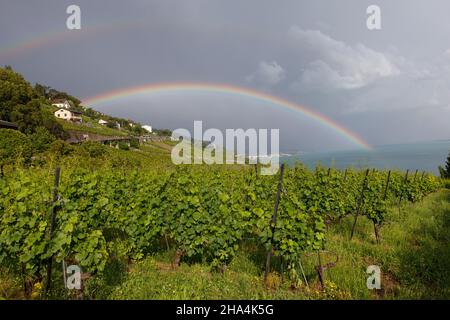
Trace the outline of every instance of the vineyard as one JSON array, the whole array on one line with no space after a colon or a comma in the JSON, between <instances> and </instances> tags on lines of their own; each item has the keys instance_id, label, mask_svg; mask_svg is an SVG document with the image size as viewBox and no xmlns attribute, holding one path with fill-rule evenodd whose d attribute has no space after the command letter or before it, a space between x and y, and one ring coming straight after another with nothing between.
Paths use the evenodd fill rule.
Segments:
<instances>
[{"instance_id":1,"label":"vineyard","mask_svg":"<svg viewBox=\"0 0 450 320\"><path fill-rule=\"evenodd\" d=\"M354 223L347 240L351 242L357 219L366 219L371 222L378 243L383 244L383 228L388 208L399 207L404 203L414 203L440 188L440 180L427 173L367 170L338 170L319 167L312 171L301 165L283 168L278 176L260 176L252 166L226 168L218 166L180 166L166 170L106 169L95 170L74 166L62 168L60 181L55 185L55 169L39 169L17 170L0 179L0 265L7 265L22 277L25 293L30 295L37 284L47 283L52 264L77 264L91 277L100 276L111 259L124 259L130 264L162 251L175 252L172 265L176 268L181 262L201 262L209 265L212 271L224 272L246 242L268 253L266 271L270 271L270 257L280 257L284 272L295 287L304 277L300 257L305 253L319 253L327 248L327 230L350 216ZM321 280L325 267L319 266L318 275ZM45 298L43 290L39 297Z\"/></svg>"}]
</instances>

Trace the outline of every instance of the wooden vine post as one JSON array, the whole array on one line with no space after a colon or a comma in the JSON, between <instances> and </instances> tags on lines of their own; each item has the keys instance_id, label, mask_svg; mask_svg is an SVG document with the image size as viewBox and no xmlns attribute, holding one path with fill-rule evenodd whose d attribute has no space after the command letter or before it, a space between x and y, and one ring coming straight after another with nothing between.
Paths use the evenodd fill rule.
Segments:
<instances>
[{"instance_id":1,"label":"wooden vine post","mask_svg":"<svg viewBox=\"0 0 450 320\"><path fill-rule=\"evenodd\" d=\"M325 289L324 269L322 265L321 257L320 252L320 250L318 250L317 252L318 262L318 266L316 267L317 273L318 271L319 280L321 284L322 289Z\"/></svg>"},{"instance_id":2,"label":"wooden vine post","mask_svg":"<svg viewBox=\"0 0 450 320\"><path fill-rule=\"evenodd\" d=\"M413 181L413 184L415 182L417 177L418 171L418 169L416 169Z\"/></svg>"},{"instance_id":3,"label":"wooden vine post","mask_svg":"<svg viewBox=\"0 0 450 320\"><path fill-rule=\"evenodd\" d=\"M409 169L408 169L405 174L404 181L403 180L403 185L407 184L408 180ZM400 213L400 207L403 195L403 192L401 192L398 203L398 208Z\"/></svg>"},{"instance_id":4,"label":"wooden vine post","mask_svg":"<svg viewBox=\"0 0 450 320\"><path fill-rule=\"evenodd\" d=\"M57 206L56 204L58 200L58 190L60 178L60 167L57 167L55 171L55 176L54 185L52 193L52 209L50 226L49 239L52 240L54 235L54 233L56 226L56 220ZM47 268L47 278L45 292L45 296L47 297L51 287L52 268L53 256L52 256L48 259Z\"/></svg>"},{"instance_id":5,"label":"wooden vine post","mask_svg":"<svg viewBox=\"0 0 450 320\"><path fill-rule=\"evenodd\" d=\"M326 288L325 274L324 272L336 266L339 261L339 257L336 253L336 258L334 262L329 262L323 265L322 263L322 259L320 254L320 250L318 250L317 253L318 260L318 264L315 268L318 274L322 289ZM304 275L304 278L307 285L307 283L306 278ZM303 270L302 268L303 276L304 274Z\"/></svg>"},{"instance_id":6,"label":"wooden vine post","mask_svg":"<svg viewBox=\"0 0 450 320\"><path fill-rule=\"evenodd\" d=\"M391 175L391 169L390 171L389 169L387 178L386 183L383 194L383 201L385 201L387 197L387 193L389 188L390 179ZM374 230L377 244L378 242L379 244L380 240L379 231L380 225L377 225L374 221Z\"/></svg>"},{"instance_id":7,"label":"wooden vine post","mask_svg":"<svg viewBox=\"0 0 450 320\"><path fill-rule=\"evenodd\" d=\"M386 200L387 196L387 194L389 186L390 178L391 174L391 170L389 170L388 173L388 175L384 191L383 196L383 200Z\"/></svg>"},{"instance_id":8,"label":"wooden vine post","mask_svg":"<svg viewBox=\"0 0 450 320\"><path fill-rule=\"evenodd\" d=\"M274 238L274 234L276 229L277 213L281 194L282 186L282 182L284 174L284 163L282 163L280 169L280 174L278 183L277 190L276 198L274 208L274 212L271 224L271 230L272 234L271 236L271 240L269 244L269 248L266 261L266 265L264 277L264 282L266 282L268 274L269 274L270 270L272 251L272 247Z\"/></svg>"},{"instance_id":9,"label":"wooden vine post","mask_svg":"<svg viewBox=\"0 0 450 320\"><path fill-rule=\"evenodd\" d=\"M368 180L369 169L367 169L365 173L365 175L363 183L361 190L359 200L358 198L357 210L356 212L354 221L351 232L350 240L352 240L353 236L357 221L358 216L360 213L362 205L364 193Z\"/></svg>"}]
</instances>

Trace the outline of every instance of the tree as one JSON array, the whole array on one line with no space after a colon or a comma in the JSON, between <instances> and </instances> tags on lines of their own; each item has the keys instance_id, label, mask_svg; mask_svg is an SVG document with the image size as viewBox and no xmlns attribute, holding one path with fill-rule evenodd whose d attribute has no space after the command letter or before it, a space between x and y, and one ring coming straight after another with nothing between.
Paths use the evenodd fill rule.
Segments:
<instances>
[{"instance_id":1,"label":"tree","mask_svg":"<svg viewBox=\"0 0 450 320\"><path fill-rule=\"evenodd\" d=\"M132 127L130 127L130 131L134 134L139 135L143 135L148 134L148 130L147 132L145 129L144 130L140 124L136 124Z\"/></svg>"},{"instance_id":2,"label":"tree","mask_svg":"<svg viewBox=\"0 0 450 320\"><path fill-rule=\"evenodd\" d=\"M120 141L118 144L120 150L124 150L126 151L130 150L130 148L127 143Z\"/></svg>"},{"instance_id":3,"label":"tree","mask_svg":"<svg viewBox=\"0 0 450 320\"><path fill-rule=\"evenodd\" d=\"M117 129L117 123L113 121L108 121L108 123L106 125L107 127L113 129Z\"/></svg>"},{"instance_id":4,"label":"tree","mask_svg":"<svg viewBox=\"0 0 450 320\"><path fill-rule=\"evenodd\" d=\"M0 129L0 169L2 177L3 175L3 170L4 166L8 164L12 164L19 160L23 160L26 164L31 158L32 154L32 149L31 144L27 136L20 132L15 130L5 129Z\"/></svg>"},{"instance_id":5,"label":"tree","mask_svg":"<svg viewBox=\"0 0 450 320\"><path fill-rule=\"evenodd\" d=\"M61 140L56 140L51 144L50 148L50 152L54 154L59 158L59 157L64 156L71 154L74 150L74 148L68 143Z\"/></svg>"},{"instance_id":6,"label":"tree","mask_svg":"<svg viewBox=\"0 0 450 320\"><path fill-rule=\"evenodd\" d=\"M84 115L91 118L91 119L95 120L99 120L101 117L102 116L100 112L96 111L91 108L87 107L88 108L84 108Z\"/></svg>"},{"instance_id":7,"label":"tree","mask_svg":"<svg viewBox=\"0 0 450 320\"><path fill-rule=\"evenodd\" d=\"M29 134L35 133L38 127L44 127L57 138L66 139L68 135L50 112L43 109L41 105L46 99L40 95L52 89L36 83L34 90L31 86L22 76L11 69L4 68L0 68L0 119L15 122L19 125L19 130L24 133Z\"/></svg>"},{"instance_id":8,"label":"tree","mask_svg":"<svg viewBox=\"0 0 450 320\"><path fill-rule=\"evenodd\" d=\"M39 99L34 99L24 105L22 104L16 105L11 113L10 118L11 120L19 125L19 130L24 133L28 134L32 134L36 132L39 127L44 127L53 135L57 138L65 139L69 136L64 130L61 124L58 123L52 113L47 110L43 110L41 107L41 103Z\"/></svg>"},{"instance_id":9,"label":"tree","mask_svg":"<svg viewBox=\"0 0 450 320\"><path fill-rule=\"evenodd\" d=\"M34 87L35 92L40 96L46 98L44 99L48 99L49 97L49 89L50 91L51 87L47 86L37 83L36 83Z\"/></svg>"},{"instance_id":10,"label":"tree","mask_svg":"<svg viewBox=\"0 0 450 320\"><path fill-rule=\"evenodd\" d=\"M37 127L41 126L43 122L43 118L41 113L40 104L39 100L35 99L25 104L19 104L14 107L10 114L10 118L13 122L17 123L21 132L28 134L34 133Z\"/></svg>"},{"instance_id":11,"label":"tree","mask_svg":"<svg viewBox=\"0 0 450 320\"><path fill-rule=\"evenodd\" d=\"M130 147L135 149L139 149L139 140L134 138L130 140Z\"/></svg>"},{"instance_id":12,"label":"tree","mask_svg":"<svg viewBox=\"0 0 450 320\"><path fill-rule=\"evenodd\" d=\"M11 114L14 109L17 105L25 105L34 98L38 97L35 92L29 83L19 74L15 72L10 68L0 68L0 119L8 121L12 121Z\"/></svg>"},{"instance_id":13,"label":"tree","mask_svg":"<svg viewBox=\"0 0 450 320\"><path fill-rule=\"evenodd\" d=\"M43 152L49 149L51 145L55 140L55 137L49 132L47 128L43 127L38 127L35 132L35 133L29 136L32 143L33 150L37 153Z\"/></svg>"},{"instance_id":14,"label":"tree","mask_svg":"<svg viewBox=\"0 0 450 320\"><path fill-rule=\"evenodd\" d=\"M449 153L446 160L445 167L439 166L439 169L441 177L444 178L450 179L450 151Z\"/></svg>"},{"instance_id":15,"label":"tree","mask_svg":"<svg viewBox=\"0 0 450 320\"><path fill-rule=\"evenodd\" d=\"M90 141L86 142L84 142L81 146L81 148L89 157L94 158L98 158L102 156L107 152L107 148L103 145L101 143Z\"/></svg>"},{"instance_id":16,"label":"tree","mask_svg":"<svg viewBox=\"0 0 450 320\"><path fill-rule=\"evenodd\" d=\"M65 140L69 138L70 137L69 133L64 130L62 125L56 121L54 116L51 112L42 110L43 117L43 121L42 126L46 128L52 135L59 139Z\"/></svg>"},{"instance_id":17,"label":"tree","mask_svg":"<svg viewBox=\"0 0 450 320\"><path fill-rule=\"evenodd\" d=\"M154 133L159 136L170 136L172 135L172 131L168 129L154 129Z\"/></svg>"},{"instance_id":18,"label":"tree","mask_svg":"<svg viewBox=\"0 0 450 320\"><path fill-rule=\"evenodd\" d=\"M61 99L67 100L72 103L72 107L78 108L81 102L80 100L75 97L72 96L65 92L62 92L50 87L47 87L47 97L52 100Z\"/></svg>"}]
</instances>

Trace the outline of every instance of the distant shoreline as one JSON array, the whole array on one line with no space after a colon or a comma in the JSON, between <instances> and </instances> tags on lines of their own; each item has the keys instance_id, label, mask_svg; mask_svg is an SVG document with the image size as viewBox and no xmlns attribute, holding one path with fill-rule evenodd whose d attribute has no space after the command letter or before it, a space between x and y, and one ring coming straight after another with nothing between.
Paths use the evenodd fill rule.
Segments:
<instances>
[{"instance_id":1,"label":"distant shoreline","mask_svg":"<svg viewBox=\"0 0 450 320\"><path fill-rule=\"evenodd\" d=\"M297 161L301 162L313 169L319 162L322 166L329 167L344 168L353 167L358 169L370 167L381 169L417 170L431 172L435 174L439 174L438 166L444 164L447 156L450 151L450 140L434 140L434 141L377 146L372 150L349 150L329 151L302 153L300 152L291 156L285 156L280 158L280 162L284 162L290 165Z\"/></svg>"}]
</instances>

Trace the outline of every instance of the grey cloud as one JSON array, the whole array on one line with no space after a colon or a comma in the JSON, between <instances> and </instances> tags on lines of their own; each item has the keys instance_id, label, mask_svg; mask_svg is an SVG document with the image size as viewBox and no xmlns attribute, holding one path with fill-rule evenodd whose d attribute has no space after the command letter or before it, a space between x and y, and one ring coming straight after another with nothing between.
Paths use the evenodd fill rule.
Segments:
<instances>
[{"instance_id":1,"label":"grey cloud","mask_svg":"<svg viewBox=\"0 0 450 320\"><path fill-rule=\"evenodd\" d=\"M279 83L285 78L286 74L285 70L275 61L269 62L261 61L258 66L257 70L252 74L246 77L247 81L266 86L266 85L271 86L277 85Z\"/></svg>"},{"instance_id":2,"label":"grey cloud","mask_svg":"<svg viewBox=\"0 0 450 320\"><path fill-rule=\"evenodd\" d=\"M290 37L311 54L312 60L307 64L298 81L293 84L294 88L308 88L324 90L331 89L343 89L347 90L360 88L368 85L379 79L396 75L401 72L394 63L384 54L371 49L359 43L353 46L334 39L318 30L304 30L294 25L289 31Z\"/></svg>"},{"instance_id":3,"label":"grey cloud","mask_svg":"<svg viewBox=\"0 0 450 320\"><path fill-rule=\"evenodd\" d=\"M378 82L369 88L360 92L352 100L346 112L354 113L363 113L369 111L373 111L380 112L398 110L406 110L414 113L420 110L446 110L449 104L450 98L450 91L448 84L450 81L450 59L446 58L446 53L441 54L443 55L425 63L403 58L398 62L402 70L401 74L393 78Z\"/></svg>"}]
</instances>

